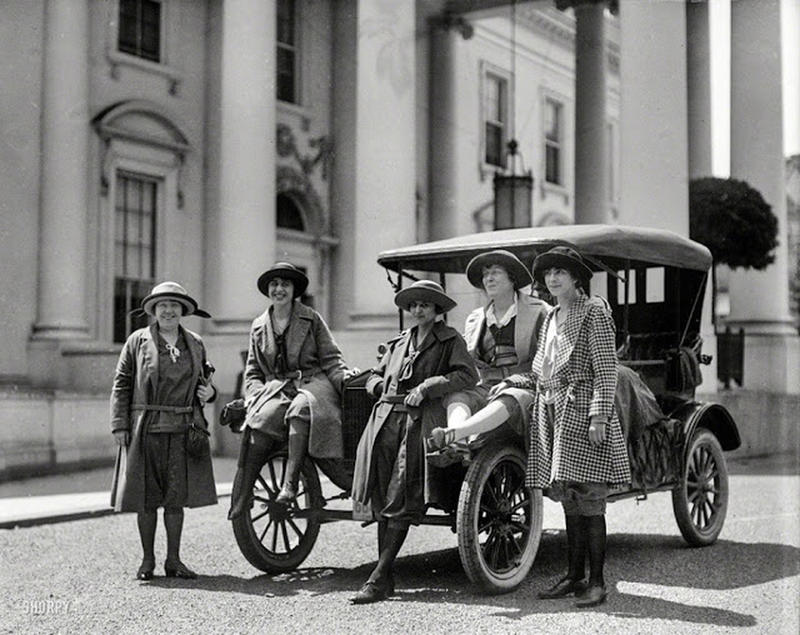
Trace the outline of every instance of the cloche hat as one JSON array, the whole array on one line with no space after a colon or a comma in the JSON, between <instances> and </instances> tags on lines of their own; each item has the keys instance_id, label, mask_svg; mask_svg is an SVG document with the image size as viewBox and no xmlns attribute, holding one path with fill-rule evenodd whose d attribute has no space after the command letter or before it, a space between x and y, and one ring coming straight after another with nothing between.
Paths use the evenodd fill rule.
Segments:
<instances>
[{"instance_id":1,"label":"cloche hat","mask_svg":"<svg viewBox=\"0 0 800 635\"><path fill-rule=\"evenodd\" d=\"M155 307L158 302L164 300L173 300L181 304L183 308L182 315L195 315L202 318L211 318L210 314L206 311L198 307L197 301L188 294L184 287L177 283L172 281L165 281L154 286L149 295L142 300L141 305L141 310L153 317Z\"/></svg>"},{"instance_id":2,"label":"cloche hat","mask_svg":"<svg viewBox=\"0 0 800 635\"><path fill-rule=\"evenodd\" d=\"M537 256L533 265L533 276L536 281L544 284L544 272L548 269L555 267L562 268L572 273L588 293L589 281L593 274L591 270L585 263L580 254L575 250L569 247L559 245Z\"/></svg>"},{"instance_id":3,"label":"cloche hat","mask_svg":"<svg viewBox=\"0 0 800 635\"><path fill-rule=\"evenodd\" d=\"M497 265L505 269L513 280L515 291L532 283L531 274L522 262L512 253L506 250L493 250L477 255L471 259L466 268L466 275L472 286L483 290L483 269L493 265Z\"/></svg>"},{"instance_id":4,"label":"cloche hat","mask_svg":"<svg viewBox=\"0 0 800 635\"><path fill-rule=\"evenodd\" d=\"M397 292L394 298L395 305L404 310L408 310L409 305L414 301L429 302L435 305L437 313L446 313L455 307L457 303L445 293L442 287L436 282L425 280L420 280L415 282L408 287Z\"/></svg>"},{"instance_id":5,"label":"cloche hat","mask_svg":"<svg viewBox=\"0 0 800 635\"><path fill-rule=\"evenodd\" d=\"M308 287L309 281L304 272L296 266L288 262L277 262L271 268L266 271L258 278L257 285L259 290L263 295L268 296L268 285L271 280L278 277L290 280L293 284L294 289L293 293L295 298L301 297Z\"/></svg>"}]
</instances>

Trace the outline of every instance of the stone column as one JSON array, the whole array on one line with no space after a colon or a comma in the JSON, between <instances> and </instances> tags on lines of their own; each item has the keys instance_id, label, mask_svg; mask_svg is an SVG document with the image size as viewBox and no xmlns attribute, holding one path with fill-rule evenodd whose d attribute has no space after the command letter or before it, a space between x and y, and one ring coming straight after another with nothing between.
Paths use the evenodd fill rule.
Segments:
<instances>
[{"instance_id":1,"label":"stone column","mask_svg":"<svg viewBox=\"0 0 800 635\"><path fill-rule=\"evenodd\" d=\"M760 192L775 214L779 223L778 246L775 251L775 262L763 271L733 270L730 282L731 310L729 321L734 328L744 327L746 333L745 352L745 386L782 392L800 392L800 360L797 337L793 330L788 307L787 224L783 148L782 90L780 0L763 0L759 2L733 2L731 8L731 177L746 181Z\"/></svg>"},{"instance_id":2,"label":"stone column","mask_svg":"<svg viewBox=\"0 0 800 635\"><path fill-rule=\"evenodd\" d=\"M607 223L609 219L609 192L608 137L606 129L606 60L604 30L604 18L605 2L594 2L587 0L575 4L574 9L576 20L576 76L575 123L575 223Z\"/></svg>"},{"instance_id":3,"label":"stone column","mask_svg":"<svg viewBox=\"0 0 800 635\"><path fill-rule=\"evenodd\" d=\"M710 30L708 1L686 2L687 65L688 111L688 170L690 179L712 176L712 156L710 46ZM704 353L712 355L711 365L702 367L703 383L698 390L702 392L717 392L717 345L712 316L712 305L714 301L711 277L710 273L703 305L703 319L701 323L701 335L704 341Z\"/></svg>"},{"instance_id":4,"label":"stone column","mask_svg":"<svg viewBox=\"0 0 800 635\"><path fill-rule=\"evenodd\" d=\"M34 338L59 340L88 337L88 325L85 314L86 300L87 242L87 180L89 120L89 81L88 64L89 18L88 3L84 0L48 0L45 5L45 33L44 37L40 228L37 321L34 328Z\"/></svg>"},{"instance_id":5,"label":"stone column","mask_svg":"<svg viewBox=\"0 0 800 635\"><path fill-rule=\"evenodd\" d=\"M341 238L335 274L333 303L335 327L356 329L397 328L396 310L392 302L393 294L384 272L376 263L377 254L385 249L412 244L415 240L416 165L415 119L415 1L411 0L379 3L369 0L342 0L335 3L334 16L334 133L336 152L332 181L332 201L337 236Z\"/></svg>"},{"instance_id":6,"label":"stone column","mask_svg":"<svg viewBox=\"0 0 800 635\"><path fill-rule=\"evenodd\" d=\"M430 20L430 33L429 71L430 75L429 92L429 138L430 236L431 240L447 238L457 234L458 227L457 188L457 170L458 160L456 152L457 132L456 106L457 100L456 61L457 31L440 21Z\"/></svg>"},{"instance_id":7,"label":"stone column","mask_svg":"<svg viewBox=\"0 0 800 635\"><path fill-rule=\"evenodd\" d=\"M275 259L276 230L275 207L275 106L276 0L224 0L222 20L220 183L216 259L215 327L217 332L246 332L251 320L264 309L264 299L257 290L256 279Z\"/></svg>"},{"instance_id":8,"label":"stone column","mask_svg":"<svg viewBox=\"0 0 800 635\"><path fill-rule=\"evenodd\" d=\"M687 97L686 26L686 12L683 2L642 2L638 0L619 0L620 27L621 101L621 194L619 222L669 229L688 236Z\"/></svg>"}]
</instances>

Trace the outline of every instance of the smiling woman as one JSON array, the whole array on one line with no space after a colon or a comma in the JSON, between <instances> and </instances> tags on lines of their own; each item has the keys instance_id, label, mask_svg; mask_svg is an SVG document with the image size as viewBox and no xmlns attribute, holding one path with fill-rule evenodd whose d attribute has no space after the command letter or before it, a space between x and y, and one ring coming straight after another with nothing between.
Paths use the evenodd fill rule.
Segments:
<instances>
[{"instance_id":1,"label":"smiling woman","mask_svg":"<svg viewBox=\"0 0 800 635\"><path fill-rule=\"evenodd\" d=\"M267 458L277 446L288 441L288 454L284 481L275 502L291 506L296 500L298 478L307 453L316 458L342 458L340 395L347 369L339 349L322 317L299 301L310 282L302 270L289 262L278 262L258 278L258 290L270 300L270 307L253 321L244 376L245 402L247 409L237 473L234 481L229 519L236 519L252 505L253 486Z\"/></svg>"},{"instance_id":2,"label":"smiling woman","mask_svg":"<svg viewBox=\"0 0 800 635\"><path fill-rule=\"evenodd\" d=\"M183 507L194 507L217 503L210 453L207 442L194 451L187 439L191 428L207 430L207 423L202 412L204 404L215 399L216 392L210 381L212 367L207 363L205 348L200 336L183 328L180 324L183 315L210 317L180 285L174 282L164 282L155 286L141 304L141 311L155 319L154 323L131 334L124 346L117 365L111 399L112 431L119 447L110 502L116 511L135 511L143 550L143 559L136 577L141 580L152 579L155 567L154 544L158 507L163 507L167 541L167 556L164 566L167 577L195 578L196 574L181 562L179 554L184 515Z\"/></svg>"}]
</instances>

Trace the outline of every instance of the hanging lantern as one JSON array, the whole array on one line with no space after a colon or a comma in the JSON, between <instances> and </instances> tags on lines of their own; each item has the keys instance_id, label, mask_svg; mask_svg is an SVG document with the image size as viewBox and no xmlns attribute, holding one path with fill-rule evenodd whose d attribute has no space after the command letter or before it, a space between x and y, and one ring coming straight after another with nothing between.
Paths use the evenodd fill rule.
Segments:
<instances>
[{"instance_id":1,"label":"hanging lantern","mask_svg":"<svg viewBox=\"0 0 800 635\"><path fill-rule=\"evenodd\" d=\"M511 169L508 173L495 172L493 183L494 193L494 229L505 229L519 227L531 227L533 222L532 204L533 177L531 171L516 174L517 142L512 139L508 144Z\"/></svg>"}]
</instances>

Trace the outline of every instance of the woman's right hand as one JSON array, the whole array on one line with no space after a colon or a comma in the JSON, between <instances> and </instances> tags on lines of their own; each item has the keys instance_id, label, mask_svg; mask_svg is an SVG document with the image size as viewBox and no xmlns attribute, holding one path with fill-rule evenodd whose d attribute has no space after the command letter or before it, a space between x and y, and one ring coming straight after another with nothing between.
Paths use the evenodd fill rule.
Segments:
<instances>
[{"instance_id":1,"label":"woman's right hand","mask_svg":"<svg viewBox=\"0 0 800 635\"><path fill-rule=\"evenodd\" d=\"M493 397L509 387L505 381L501 381L500 383L490 388L489 395L491 397Z\"/></svg>"},{"instance_id":2,"label":"woman's right hand","mask_svg":"<svg viewBox=\"0 0 800 635\"><path fill-rule=\"evenodd\" d=\"M113 434L118 445L122 447L128 447L130 439L130 435L129 431L125 430L115 430Z\"/></svg>"}]
</instances>

